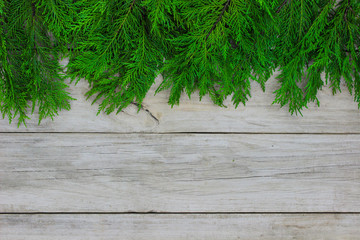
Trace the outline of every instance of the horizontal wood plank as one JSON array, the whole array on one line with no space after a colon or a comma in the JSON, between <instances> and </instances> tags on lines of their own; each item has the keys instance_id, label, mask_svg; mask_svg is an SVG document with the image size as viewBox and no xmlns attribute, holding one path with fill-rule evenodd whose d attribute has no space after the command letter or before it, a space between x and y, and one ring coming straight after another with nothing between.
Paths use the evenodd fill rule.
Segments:
<instances>
[{"instance_id":1,"label":"horizontal wood plank","mask_svg":"<svg viewBox=\"0 0 360 240\"><path fill-rule=\"evenodd\" d=\"M330 214L286 214L234 214L230 215L216 214L207 215L203 214L187 215L158 215L154 214L140 215L130 215L126 214L118 215L99 215L95 214L87 215L0 215L0 235L2 240L18 240L23 239L32 240L65 239L70 240L85 239L92 240L129 239L146 240L150 239L165 240L193 240L199 239L214 240L223 239L230 240L234 239L248 240L259 239L270 240L293 239L316 240L320 239L349 240L359 239L360 233L360 215L350 214L342 214L338 215Z\"/></svg>"},{"instance_id":2,"label":"horizontal wood plank","mask_svg":"<svg viewBox=\"0 0 360 240\"><path fill-rule=\"evenodd\" d=\"M227 108L221 108L215 105L206 97L200 102L195 94L191 100L183 96L180 105L172 108L167 103L169 91L165 91L154 96L154 92L162 80L161 76L157 79L156 84L152 87L144 101L144 108L138 112L137 106L131 105L121 113L108 115L101 113L97 117L98 104L91 105L91 99L87 101L84 95L89 89L88 84L84 81L80 81L77 86L71 85L69 92L78 100L72 102L72 110L68 112L63 110L53 122L49 119L43 121L41 125L37 125L38 121L36 115L27 123L28 128L23 127L17 128L16 121L9 125L7 119L0 120L0 132L120 132L124 133L137 132L154 132L158 133L179 132L228 132L237 133L241 132L248 133L360 133L360 111L345 87L343 92L333 96L330 88L326 87L319 93L320 108L311 103L309 108L303 111L304 116L291 116L286 107L280 109L279 105L271 105L274 99L274 91L279 87L276 78L277 72L268 82L265 94L257 83L252 83L252 97L245 107L240 105L236 110L229 100L225 101Z\"/></svg>"},{"instance_id":3,"label":"horizontal wood plank","mask_svg":"<svg viewBox=\"0 0 360 240\"><path fill-rule=\"evenodd\" d=\"M320 212L358 212L360 208L360 135L315 135L303 134L297 135L255 134L80 134L5 133L0 136L0 212L126 212L130 211L141 212Z\"/></svg>"}]
</instances>

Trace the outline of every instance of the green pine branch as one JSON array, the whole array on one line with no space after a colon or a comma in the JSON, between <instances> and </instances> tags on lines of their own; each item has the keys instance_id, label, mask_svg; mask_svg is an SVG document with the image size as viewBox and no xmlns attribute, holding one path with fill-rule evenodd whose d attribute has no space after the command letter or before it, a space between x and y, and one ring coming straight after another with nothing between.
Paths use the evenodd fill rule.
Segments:
<instances>
[{"instance_id":1,"label":"green pine branch","mask_svg":"<svg viewBox=\"0 0 360 240\"><path fill-rule=\"evenodd\" d=\"M157 42L159 31L157 28L150 28L149 23L148 10L141 5L138 1L134 0L130 1L82 1L84 10L80 14L81 17L78 24L74 29L76 35L80 36L74 53L71 57L69 65L69 75L74 79L85 78L93 88L87 94L88 97L96 95L94 102L101 99L99 111L104 110L109 114L115 110L119 112L133 102L141 103L158 73L158 67L160 67L163 61L163 52ZM156 30L158 34L154 33Z\"/></svg>"},{"instance_id":2,"label":"green pine branch","mask_svg":"<svg viewBox=\"0 0 360 240\"><path fill-rule=\"evenodd\" d=\"M180 30L171 41L175 47L176 52L166 60L163 72L165 79L158 91L171 88L169 101L171 105L178 104L182 92L186 92L189 97L198 89L200 98L209 94L215 104L222 106L226 97L233 94L233 101L236 106L240 103L245 103L250 95L250 79L255 79L264 87L265 82L270 76L274 67L272 62L273 56L270 50L274 37L270 34L273 26L270 4L260 1L247 1L249 2L231 0L200 2L195 2L178 0L173 2L178 15L183 20L179 25Z\"/></svg>"},{"instance_id":3,"label":"green pine branch","mask_svg":"<svg viewBox=\"0 0 360 240\"><path fill-rule=\"evenodd\" d=\"M268 79L272 76L275 69L280 69L278 77L279 85L273 102L288 107L291 114L299 114L313 102L319 105L318 92L328 82L334 94L341 91L341 81L345 82L348 89L360 106L360 2L356 0L262 0L246 1L240 0L202 1L168 0L0 0L0 112L11 121L16 118L23 123L35 109L39 109L39 118L54 117L62 109L69 109L71 97L66 91L65 77L69 77L76 82L83 78L92 86L86 95L99 103L99 110L108 113L121 111L130 104L140 105L160 72L164 79L157 91L170 90L169 105L179 104L184 93L190 97L197 93L200 97L209 96L215 104L222 106L225 99L230 97L235 106L246 103L251 96L251 81L259 83L264 91ZM66 74L58 63L59 59L67 55L70 59Z\"/></svg>"},{"instance_id":4,"label":"green pine branch","mask_svg":"<svg viewBox=\"0 0 360 240\"><path fill-rule=\"evenodd\" d=\"M29 113L34 113L35 109L38 109L39 117L39 124L42 119L49 117L52 118L62 109L70 110L70 105L69 101L72 99L66 91L67 85L64 81L65 79L62 68L59 63L62 52L63 46L66 42L63 38L65 30L58 27L66 23L61 18L57 19L57 11L60 11L59 5L52 1L31 1L14 0L10 1L3 1L2 16L1 26L2 30L1 38L2 46L1 52L0 107L3 117L7 116L10 123L14 118L18 117L18 125L25 124L25 120L29 118ZM54 22L46 21L51 17ZM61 34L62 38L58 38Z\"/></svg>"}]
</instances>

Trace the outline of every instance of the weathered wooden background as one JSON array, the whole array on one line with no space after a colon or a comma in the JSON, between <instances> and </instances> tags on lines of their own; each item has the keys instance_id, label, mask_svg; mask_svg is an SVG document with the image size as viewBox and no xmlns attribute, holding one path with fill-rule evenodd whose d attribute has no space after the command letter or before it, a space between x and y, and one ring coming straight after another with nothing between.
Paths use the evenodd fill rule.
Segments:
<instances>
[{"instance_id":1,"label":"weathered wooden background","mask_svg":"<svg viewBox=\"0 0 360 240\"><path fill-rule=\"evenodd\" d=\"M252 97L246 106L222 108L215 106L205 97L200 103L195 95L191 101L184 97L180 105L172 109L167 104L167 91L154 96L155 85L145 101L143 109L138 113L135 105L118 114L96 116L97 106L86 100L83 95L88 89L87 84L81 82L69 90L76 99L70 112L61 112L54 122L46 120L38 127L36 118L28 122L28 128L17 128L15 123L9 125L6 119L0 121L0 240L31 239L107 239L275 239L360 239L360 111L344 87L344 92L333 97L330 89L326 88L319 94L321 107L311 106L303 112L304 116L291 116L287 110L271 104L277 84L276 80L270 79L264 94L258 85L253 84Z\"/></svg>"}]
</instances>

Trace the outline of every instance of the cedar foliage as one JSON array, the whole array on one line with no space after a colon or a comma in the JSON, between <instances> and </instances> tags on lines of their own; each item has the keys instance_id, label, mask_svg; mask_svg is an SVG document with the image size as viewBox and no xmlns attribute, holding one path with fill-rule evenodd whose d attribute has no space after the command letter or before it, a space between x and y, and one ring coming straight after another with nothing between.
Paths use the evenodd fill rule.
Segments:
<instances>
[{"instance_id":1,"label":"cedar foliage","mask_svg":"<svg viewBox=\"0 0 360 240\"><path fill-rule=\"evenodd\" d=\"M57 60L66 54L70 59L66 75L76 82L84 78L92 88L86 95L100 102L99 111L119 112L130 104L140 106L159 72L165 77L157 92L170 88L169 105L179 104L181 94L193 95L198 90L200 99L208 94L216 105L222 106L225 99L231 95L234 105L245 104L251 95L251 81L259 82L265 92L265 84L277 68L281 73L277 76L279 87L275 92L274 104L287 105L291 114L298 114L312 102L319 104L317 93L328 82L334 94L340 90L340 83L343 78L349 90L360 107L360 62L359 58L360 32L360 1L356 0L203 0L196 1L178 0L0 0L0 39L1 43L0 70L0 108L2 113L12 119L19 115L19 124L27 118L27 109L30 101L33 108L39 106L40 119L53 116L61 109L69 109L70 97L65 90L64 76ZM325 72L325 80L320 76Z\"/></svg>"},{"instance_id":2,"label":"cedar foliage","mask_svg":"<svg viewBox=\"0 0 360 240\"><path fill-rule=\"evenodd\" d=\"M93 88L87 94L88 96L97 95L94 101L103 98L98 111L105 110L108 114L116 110L118 112L130 104L135 101L140 105L146 94L154 81L163 58L162 52L165 48L161 43L161 39L155 32L159 34L161 30L156 28L150 29L152 25L148 15L148 11L144 7L147 1L135 1L84 0L79 2L83 9L79 18L78 24L74 29L76 36L78 36L74 52L70 58L68 75L74 79L85 78ZM153 29L153 33L149 32Z\"/></svg>"},{"instance_id":3,"label":"cedar foliage","mask_svg":"<svg viewBox=\"0 0 360 240\"><path fill-rule=\"evenodd\" d=\"M25 120L29 118L29 108L32 114L38 107L39 117L39 123L44 118L48 117L53 118L62 109L70 109L70 105L69 101L72 99L66 91L67 86L64 82L65 77L62 73L62 68L59 63L60 56L66 52L68 41L70 37L65 27L72 24L72 14L75 14L75 10L70 7L72 1L68 0L54 0L50 1L42 0L0 0L0 37L1 45L0 68L0 109L4 117L6 114L10 122L18 116L18 124L25 124Z\"/></svg>"},{"instance_id":4,"label":"cedar foliage","mask_svg":"<svg viewBox=\"0 0 360 240\"><path fill-rule=\"evenodd\" d=\"M289 109L291 113L296 113L301 111L309 102L316 101L319 106L319 102L316 96L319 89L325 84L321 77L321 73L325 71L326 77L326 84L329 80L334 94L340 90L340 81L343 76L347 84L349 91L354 94L355 101L360 105L359 79L360 69L359 53L360 35L360 2L356 0L343 0L339 1L331 0L319 0L315 1L307 0L300 1L284 1L278 10L279 36L275 44L276 66L280 67L281 73L278 78L281 83L281 87L276 92L275 103L279 103L282 106L289 103Z\"/></svg>"},{"instance_id":5,"label":"cedar foliage","mask_svg":"<svg viewBox=\"0 0 360 240\"><path fill-rule=\"evenodd\" d=\"M176 51L168 57L162 72L165 78L158 91L164 89L171 88L169 101L171 105L178 104L182 92L185 91L189 96L198 89L200 97L209 94L215 104L222 106L226 97L233 94L232 100L236 106L247 101L250 96L250 79L258 81L264 89L266 80L270 77L275 67L274 62L274 55L271 50L276 36L274 33L276 26L270 10L276 1L245 1L224 0L220 1L174 1L173 4L176 9L179 21L178 25L179 31L169 40Z\"/></svg>"}]
</instances>

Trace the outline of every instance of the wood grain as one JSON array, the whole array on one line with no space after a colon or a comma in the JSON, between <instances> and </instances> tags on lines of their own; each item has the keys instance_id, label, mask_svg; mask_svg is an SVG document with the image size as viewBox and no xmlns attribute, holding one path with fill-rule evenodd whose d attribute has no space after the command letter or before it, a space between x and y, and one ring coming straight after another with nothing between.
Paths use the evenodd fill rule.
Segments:
<instances>
[{"instance_id":1,"label":"wood grain","mask_svg":"<svg viewBox=\"0 0 360 240\"><path fill-rule=\"evenodd\" d=\"M0 120L0 132L120 132L124 133L141 132L167 133L174 132L210 132L251 133L360 133L360 111L345 87L343 93L332 96L331 89L326 87L319 93L320 109L311 103L309 108L303 111L304 117L298 116L291 116L286 107L280 109L279 105L271 105L274 99L274 92L278 87L278 83L275 78L277 73L268 81L266 93L263 93L258 84L252 83L252 97L245 107L241 106L235 110L229 99L225 103L229 108L221 108L215 105L206 97L200 102L196 94L190 100L183 96L180 105L172 108L167 104L169 91L165 91L154 96L155 90L162 80L160 76L144 101L144 108L138 112L136 106L132 105L121 113L108 115L101 113L96 117L98 104L91 105L91 99L86 101L84 95L89 88L86 82L81 80L77 86L71 85L70 92L77 100L72 102L72 110L68 112L62 111L55 121L45 120L38 127L36 115L27 124L28 128L23 127L17 128L15 122L9 125L7 120Z\"/></svg>"},{"instance_id":2,"label":"wood grain","mask_svg":"<svg viewBox=\"0 0 360 240\"><path fill-rule=\"evenodd\" d=\"M57 134L7 133L0 136L0 212L147 212L151 211L158 212L358 212L360 208L360 135L342 135L240 134Z\"/></svg>"},{"instance_id":3,"label":"wood grain","mask_svg":"<svg viewBox=\"0 0 360 240\"><path fill-rule=\"evenodd\" d=\"M2 240L50 240L75 240L92 239L101 240L120 239L125 240L129 239L146 240L150 239L165 240L199 239L214 240L223 239L230 240L234 239L249 240L257 239L272 240L293 239L316 240L320 239L335 240L359 239L360 233L360 215L342 214L338 215L330 214L310 214L306 215L300 214L285 215L281 214L236 214L228 215L220 214L162 215L151 214L143 215L114 214L108 215L78 215L54 215L0 215L0 235Z\"/></svg>"},{"instance_id":4,"label":"wood grain","mask_svg":"<svg viewBox=\"0 0 360 240\"><path fill-rule=\"evenodd\" d=\"M286 108L280 109L278 105L270 105L274 98L273 91L277 89L276 73L268 82L265 94L257 84L252 83L252 97L245 107L234 108L228 99L225 108L214 106L206 96L200 103L196 95L190 100L183 95L180 106L170 107L167 103L169 91L154 95L155 90L162 80L160 75L144 101L144 107L138 113L136 105L132 105L118 115L101 113L96 117L98 104L91 105L91 98L87 101L84 96L89 87L83 80L69 88L71 95L79 100L72 102L72 110L68 112L63 111L54 121L46 120L38 127L36 115L28 124L28 128L20 127L0 119L0 240L85 239L230 239L307 239L360 239L360 112L345 88L343 92L333 97L330 89L326 87L319 93L320 109L313 104L308 109L303 111L304 117L290 115Z\"/></svg>"}]
</instances>

